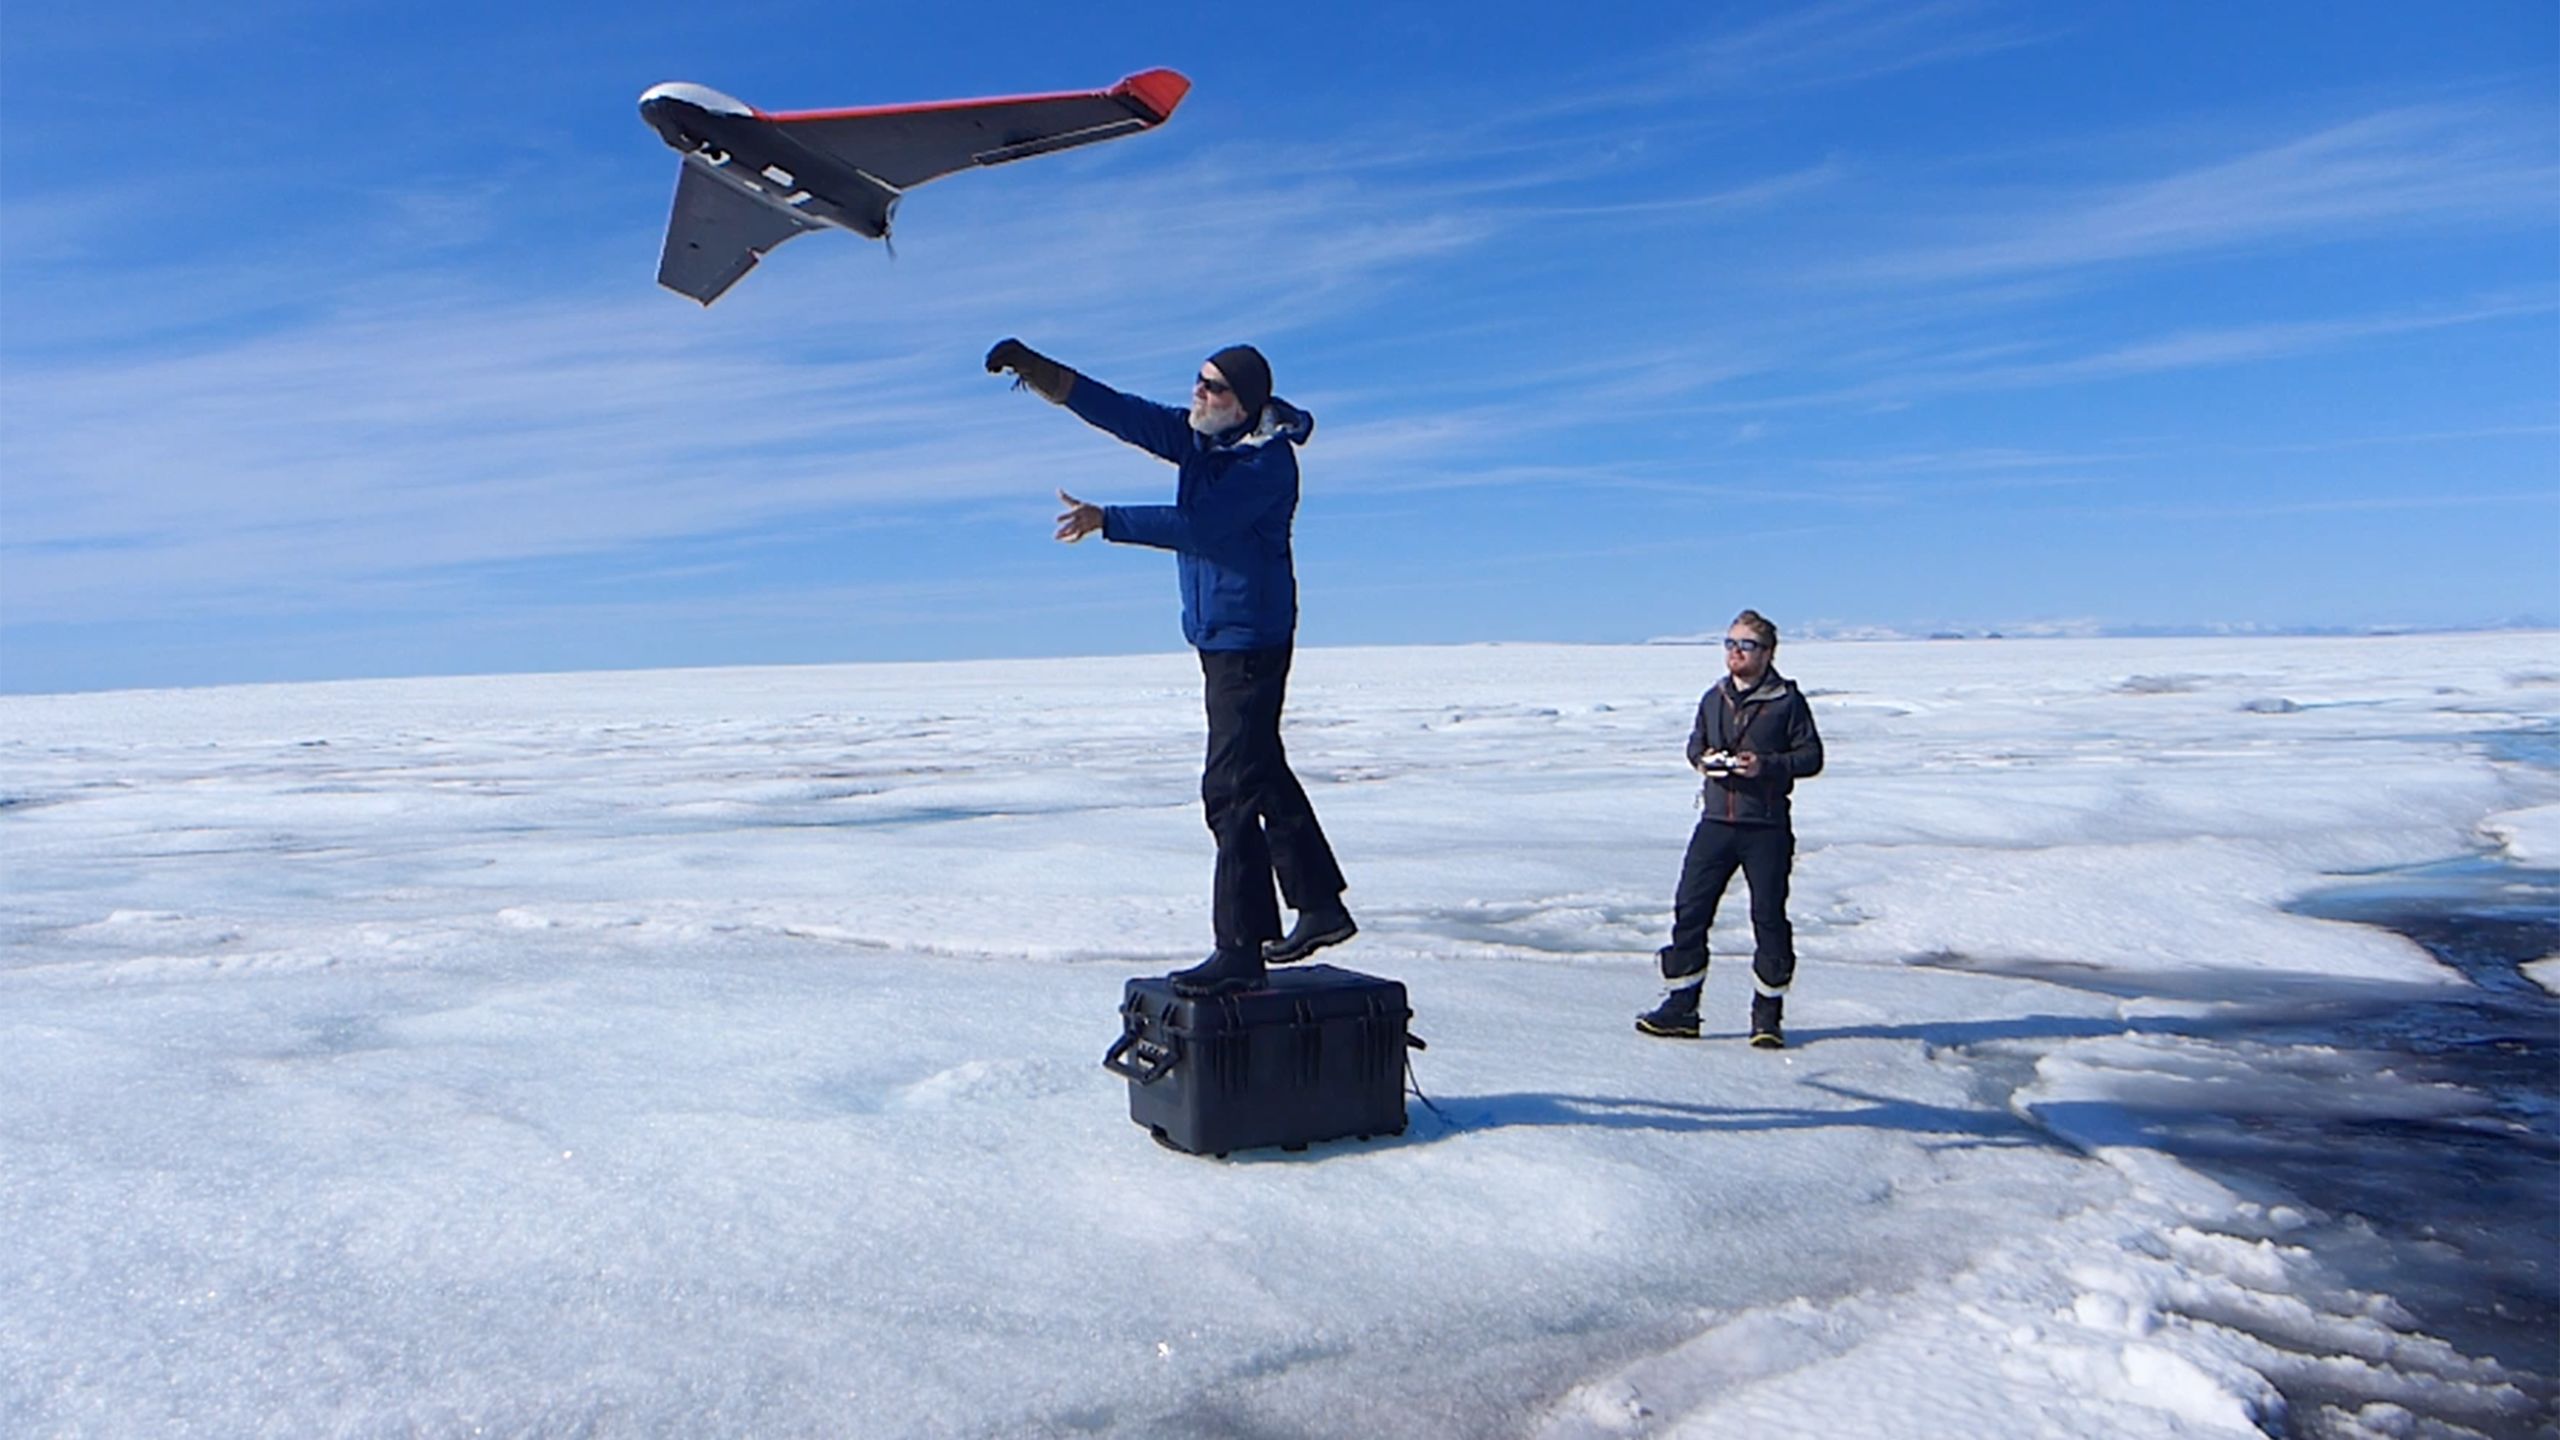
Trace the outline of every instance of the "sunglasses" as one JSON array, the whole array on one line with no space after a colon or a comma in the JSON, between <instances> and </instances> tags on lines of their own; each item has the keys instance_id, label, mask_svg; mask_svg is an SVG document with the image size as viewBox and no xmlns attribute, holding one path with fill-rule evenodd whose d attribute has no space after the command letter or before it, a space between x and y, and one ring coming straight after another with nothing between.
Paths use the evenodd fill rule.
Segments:
<instances>
[{"instance_id":1,"label":"sunglasses","mask_svg":"<svg viewBox=\"0 0 2560 1440\"><path fill-rule=\"evenodd\" d=\"M1756 638L1746 638L1742 639L1726 638L1723 642L1724 648L1728 651L1750 654L1760 653L1768 647L1764 642Z\"/></svg>"},{"instance_id":2,"label":"sunglasses","mask_svg":"<svg viewBox=\"0 0 2560 1440\"><path fill-rule=\"evenodd\" d=\"M1204 376L1195 377L1195 388L1214 396L1230 395L1234 393L1232 386L1223 381Z\"/></svg>"}]
</instances>

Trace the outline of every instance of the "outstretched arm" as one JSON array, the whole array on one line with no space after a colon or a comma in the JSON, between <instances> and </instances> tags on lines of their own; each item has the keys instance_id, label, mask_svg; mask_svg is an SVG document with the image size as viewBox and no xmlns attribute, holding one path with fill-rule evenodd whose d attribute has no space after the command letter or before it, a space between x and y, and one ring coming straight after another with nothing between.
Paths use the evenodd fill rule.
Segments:
<instances>
[{"instance_id":1,"label":"outstretched arm","mask_svg":"<svg viewBox=\"0 0 2560 1440\"><path fill-rule=\"evenodd\" d=\"M1178 464L1193 446L1186 411L1149 402L1118 392L1046 357L1014 338L998 341L985 358L987 372L1013 371L1018 388L1028 388L1056 404L1066 405L1088 423L1164 459Z\"/></svg>"},{"instance_id":2,"label":"outstretched arm","mask_svg":"<svg viewBox=\"0 0 2560 1440\"><path fill-rule=\"evenodd\" d=\"M1060 502L1068 508L1057 517L1056 539L1065 543L1073 543L1104 527L1105 521L1103 508L1077 499L1061 489L1057 492Z\"/></svg>"},{"instance_id":3,"label":"outstretched arm","mask_svg":"<svg viewBox=\"0 0 2560 1440\"><path fill-rule=\"evenodd\" d=\"M1273 442L1238 460L1211 484L1201 488L1189 503L1174 505L1110 506L1102 508L1104 537L1114 542L1145 545L1183 553L1214 555L1277 508L1294 505L1297 491L1297 465L1285 445Z\"/></svg>"},{"instance_id":4,"label":"outstretched arm","mask_svg":"<svg viewBox=\"0 0 2560 1440\"><path fill-rule=\"evenodd\" d=\"M1088 377L1077 376L1063 403L1088 424L1176 465L1192 452L1195 442L1186 411L1124 394Z\"/></svg>"},{"instance_id":5,"label":"outstretched arm","mask_svg":"<svg viewBox=\"0 0 2560 1440\"><path fill-rule=\"evenodd\" d=\"M985 359L985 368L991 374L1009 370L1015 374L1017 387L1026 387L1054 403L1064 404L1078 377L1075 372L1031 349L1017 339L1007 338L993 346Z\"/></svg>"}]
</instances>

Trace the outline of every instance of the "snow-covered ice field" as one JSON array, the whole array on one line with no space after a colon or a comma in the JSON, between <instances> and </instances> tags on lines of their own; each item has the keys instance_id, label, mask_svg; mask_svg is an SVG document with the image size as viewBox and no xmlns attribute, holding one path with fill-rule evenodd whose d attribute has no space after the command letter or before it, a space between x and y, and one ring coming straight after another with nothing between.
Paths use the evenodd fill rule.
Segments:
<instances>
[{"instance_id":1,"label":"snow-covered ice field","mask_svg":"<svg viewBox=\"0 0 2560 1440\"><path fill-rule=\"evenodd\" d=\"M1785 1053L1744 1047L1749 939L1739 885L1719 925L1703 1043L1637 1037L1695 793L1680 744L1719 657L1707 649L1512 647L1302 653L1287 739L1352 879L1362 937L1326 958L1410 985L1424 1107L1401 1139L1199 1160L1150 1144L1104 1070L1122 980L1203 954L1210 845L1198 816L1199 674L1190 657L378 682L0 700L0 1435L77 1436L2420 1436L2553 1434L2553 1371L2456 1343L2332 1239L2360 1232L2337 1198L2248 1181L2248 1137L2331 1122L2342 1166L2416 1127L2552 1157L2558 1083L2522 1100L2272 1016L2370 1015L2474 988L2402 936L2287 908L2347 876L2476 856L2525 867L2560 861L2560 773L2512 742L2560 730L2560 648L2550 636L1786 645L1778 666L1813 693L1831 768L1798 788L1798 978ZM2512 1266L2546 1267L2543 1188L2519 1200ZM2161 1138L2202 1126L2228 1145L2220 1168Z\"/></svg>"}]
</instances>

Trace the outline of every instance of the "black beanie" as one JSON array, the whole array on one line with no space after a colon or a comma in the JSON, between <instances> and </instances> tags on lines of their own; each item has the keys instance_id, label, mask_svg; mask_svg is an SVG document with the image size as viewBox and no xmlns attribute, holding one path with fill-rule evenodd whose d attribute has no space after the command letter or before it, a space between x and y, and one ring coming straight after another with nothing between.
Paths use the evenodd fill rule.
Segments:
<instances>
[{"instance_id":1,"label":"black beanie","mask_svg":"<svg viewBox=\"0 0 2560 1440\"><path fill-rule=\"evenodd\" d=\"M1233 389L1237 401L1249 424L1258 424L1264 408L1272 397L1272 379L1270 369L1263 356L1250 345L1235 345L1221 350L1210 357L1207 363L1215 366Z\"/></svg>"}]
</instances>

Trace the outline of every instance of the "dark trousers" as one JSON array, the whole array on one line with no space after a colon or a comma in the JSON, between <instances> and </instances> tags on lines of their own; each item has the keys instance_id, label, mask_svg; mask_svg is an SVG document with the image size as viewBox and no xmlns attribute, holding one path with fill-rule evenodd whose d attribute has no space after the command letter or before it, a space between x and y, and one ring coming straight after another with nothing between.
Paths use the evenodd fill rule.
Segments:
<instances>
[{"instance_id":1,"label":"dark trousers","mask_svg":"<svg viewBox=\"0 0 2560 1440\"><path fill-rule=\"evenodd\" d=\"M1217 842L1212 913L1217 946L1258 953L1262 942L1282 935L1273 879L1291 908L1302 911L1334 902L1347 885L1305 792L1289 767L1281 741L1280 722L1292 650L1199 651L1204 676L1208 735L1201 790L1206 822Z\"/></svg>"},{"instance_id":2,"label":"dark trousers","mask_svg":"<svg viewBox=\"0 0 2560 1440\"><path fill-rule=\"evenodd\" d=\"M1796 961L1786 909L1794 844L1791 828L1779 825L1736 825L1705 817L1697 825L1687 850L1676 895L1670 955L1664 965L1666 975L1691 975L1705 970L1708 960L1708 936L1721 899L1737 868L1744 873L1749 890L1755 945L1753 970L1761 994L1781 994L1792 981Z\"/></svg>"}]
</instances>

